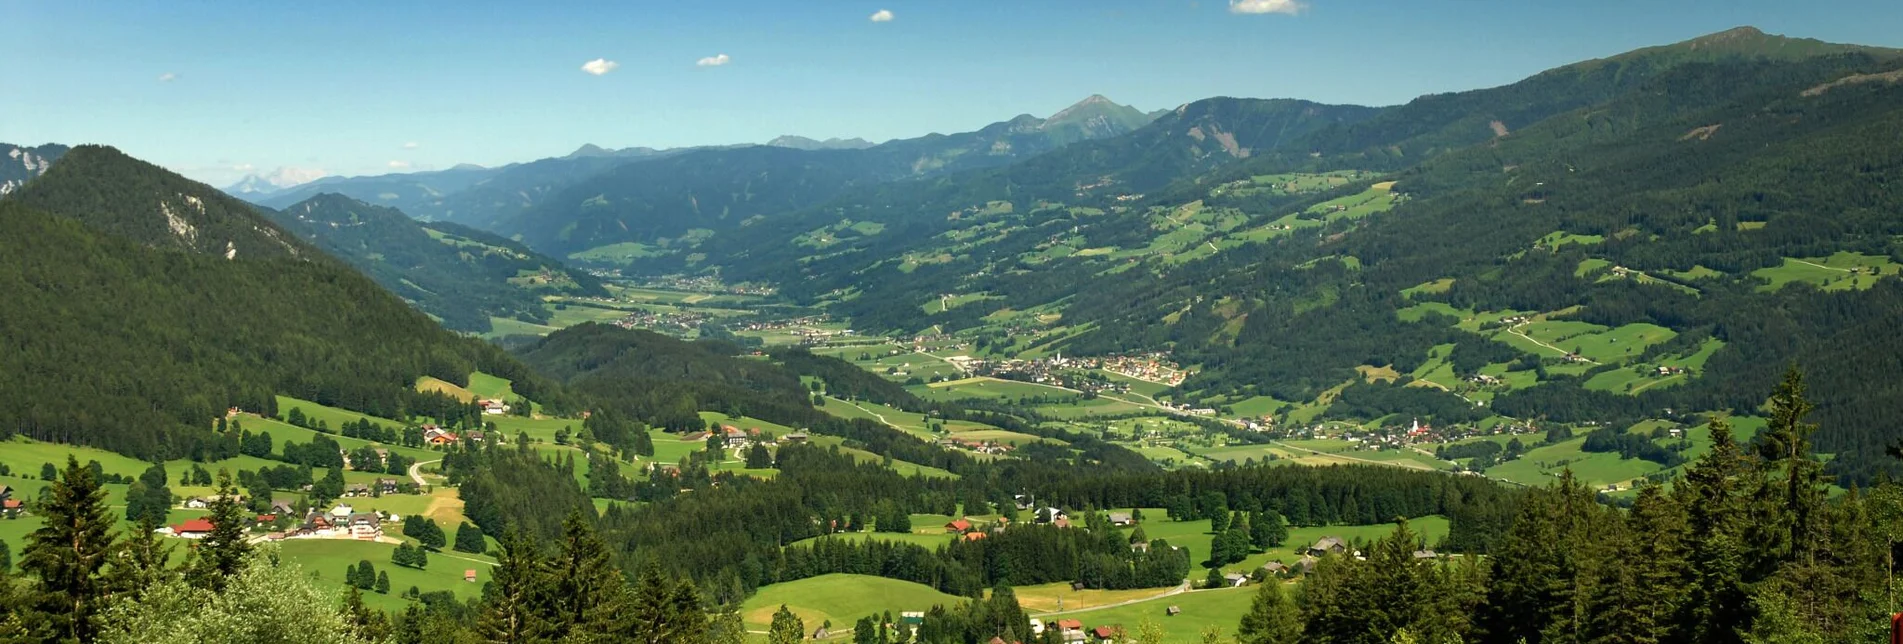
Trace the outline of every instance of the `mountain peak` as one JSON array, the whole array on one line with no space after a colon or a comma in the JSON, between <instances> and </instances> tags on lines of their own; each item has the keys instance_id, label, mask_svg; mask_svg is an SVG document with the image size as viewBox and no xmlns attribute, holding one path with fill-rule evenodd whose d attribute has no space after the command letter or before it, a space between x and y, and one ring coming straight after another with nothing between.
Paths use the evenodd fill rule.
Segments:
<instances>
[{"instance_id":1,"label":"mountain peak","mask_svg":"<svg viewBox=\"0 0 1903 644\"><path fill-rule=\"evenodd\" d=\"M1767 33L1753 26L1741 26L1675 43L1639 49L1607 58L1579 63L1560 68L1569 69L1591 68L1607 61L1628 62L1643 59L1661 62L1668 65L1690 63L1706 63L1740 59L1757 59L1777 61L1795 61L1821 56L1856 53L1888 58L1903 57L1903 50L1857 45L1832 43L1808 38L1797 38Z\"/></svg>"},{"instance_id":2,"label":"mountain peak","mask_svg":"<svg viewBox=\"0 0 1903 644\"><path fill-rule=\"evenodd\" d=\"M566 158L595 157L611 155L609 151L592 143L588 143L581 146L573 152L566 156Z\"/></svg>"},{"instance_id":3,"label":"mountain peak","mask_svg":"<svg viewBox=\"0 0 1903 644\"><path fill-rule=\"evenodd\" d=\"M1104 96L1100 94L1093 94L1053 114L1045 120L1052 121L1062 121L1080 114L1092 113L1101 110L1122 110L1137 111L1132 108L1118 104Z\"/></svg>"},{"instance_id":4,"label":"mountain peak","mask_svg":"<svg viewBox=\"0 0 1903 644\"><path fill-rule=\"evenodd\" d=\"M264 196L318 180L329 175L325 170L311 168L281 167L267 174L249 174L223 190L228 194L246 196Z\"/></svg>"}]
</instances>

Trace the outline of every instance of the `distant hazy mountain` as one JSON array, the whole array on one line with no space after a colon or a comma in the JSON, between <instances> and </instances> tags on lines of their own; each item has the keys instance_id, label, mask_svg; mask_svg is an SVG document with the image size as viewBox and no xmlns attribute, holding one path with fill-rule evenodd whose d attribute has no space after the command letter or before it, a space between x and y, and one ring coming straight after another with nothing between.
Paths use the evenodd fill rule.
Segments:
<instances>
[{"instance_id":1,"label":"distant hazy mountain","mask_svg":"<svg viewBox=\"0 0 1903 644\"><path fill-rule=\"evenodd\" d=\"M1000 166L1055 150L1069 144L1118 136L1144 127L1152 116L1094 95L1047 118L1023 115L970 132L896 140L868 147L836 147L812 149L795 136L775 140L799 145L698 149L617 164L543 195L519 190L492 192L491 199L525 204L516 215L496 219L472 218L471 212L495 212L494 208L464 210L448 217L521 239L541 251L560 256L616 243L676 244L684 237L718 233L823 202L852 187ZM569 159L601 159L605 150L583 148Z\"/></svg>"},{"instance_id":2,"label":"distant hazy mountain","mask_svg":"<svg viewBox=\"0 0 1903 644\"><path fill-rule=\"evenodd\" d=\"M829 138L822 141L806 137L794 135L783 135L770 140L766 145L776 147L781 147L805 150L858 149L873 147L873 143L857 137L849 139Z\"/></svg>"},{"instance_id":3,"label":"distant hazy mountain","mask_svg":"<svg viewBox=\"0 0 1903 644\"><path fill-rule=\"evenodd\" d=\"M492 316L545 323L550 315L540 298L544 294L607 295L600 284L591 276L536 253L518 243L448 222L420 223L396 209L377 206L342 195L326 193L267 214L284 228L352 265L393 292L440 319L445 326L457 331L488 332Z\"/></svg>"},{"instance_id":4,"label":"distant hazy mountain","mask_svg":"<svg viewBox=\"0 0 1903 644\"><path fill-rule=\"evenodd\" d=\"M238 182L223 189L226 193L241 197L259 197L274 194L281 191L318 180L329 175L322 170L286 167L281 167L275 171L264 175L256 174L247 175Z\"/></svg>"},{"instance_id":5,"label":"distant hazy mountain","mask_svg":"<svg viewBox=\"0 0 1903 644\"><path fill-rule=\"evenodd\" d=\"M44 174L53 162L66 153L68 148L62 145L48 144L35 147L25 147L9 144L0 143L0 153L5 157L0 159L0 196L8 194L19 188L29 180Z\"/></svg>"},{"instance_id":6,"label":"distant hazy mountain","mask_svg":"<svg viewBox=\"0 0 1903 644\"><path fill-rule=\"evenodd\" d=\"M327 177L288 189L261 195L240 195L256 203L274 208L282 208L308 199L320 193L341 194L367 203L396 208L412 213L431 210L446 196L463 190L502 171L464 163L447 170L389 174L359 177Z\"/></svg>"}]
</instances>

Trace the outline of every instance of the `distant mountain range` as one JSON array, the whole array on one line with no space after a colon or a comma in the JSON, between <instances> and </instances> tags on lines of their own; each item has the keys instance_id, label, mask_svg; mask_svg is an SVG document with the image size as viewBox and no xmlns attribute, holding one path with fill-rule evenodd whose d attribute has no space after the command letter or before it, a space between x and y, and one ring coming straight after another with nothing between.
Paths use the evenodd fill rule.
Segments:
<instances>
[{"instance_id":1,"label":"distant mountain range","mask_svg":"<svg viewBox=\"0 0 1903 644\"><path fill-rule=\"evenodd\" d=\"M806 150L851 149L862 149L874 146L874 144L861 138L842 139L838 138L829 138L822 141L795 135L783 135L769 141L764 145Z\"/></svg>"},{"instance_id":2,"label":"distant mountain range","mask_svg":"<svg viewBox=\"0 0 1903 644\"><path fill-rule=\"evenodd\" d=\"M236 183L223 189L226 193L243 198L268 196L330 176L322 170L284 167L267 174L249 174Z\"/></svg>"}]
</instances>

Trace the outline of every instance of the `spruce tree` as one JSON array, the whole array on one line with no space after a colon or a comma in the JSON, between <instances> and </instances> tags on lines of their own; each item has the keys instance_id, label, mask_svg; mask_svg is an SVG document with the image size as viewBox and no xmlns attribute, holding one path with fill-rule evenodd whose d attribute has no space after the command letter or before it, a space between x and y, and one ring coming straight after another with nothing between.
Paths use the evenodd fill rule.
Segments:
<instances>
[{"instance_id":1,"label":"spruce tree","mask_svg":"<svg viewBox=\"0 0 1903 644\"><path fill-rule=\"evenodd\" d=\"M1750 620L1749 595L1744 577L1745 555L1746 489L1757 477L1756 470L1733 437L1731 425L1723 419L1714 417L1708 424L1712 448L1688 469L1674 488L1675 497L1687 511L1686 554L1689 575L1687 590L1678 611L1676 631L1688 641L1703 644L1728 644L1741 641L1737 629Z\"/></svg>"},{"instance_id":2,"label":"spruce tree","mask_svg":"<svg viewBox=\"0 0 1903 644\"><path fill-rule=\"evenodd\" d=\"M1258 586L1249 611L1242 618L1237 628L1236 641L1240 644L1295 644L1302 641L1303 629L1302 617L1298 608L1285 594L1281 583L1269 579Z\"/></svg>"},{"instance_id":3,"label":"spruce tree","mask_svg":"<svg viewBox=\"0 0 1903 644\"><path fill-rule=\"evenodd\" d=\"M388 594L390 587L387 571L378 571L376 577L374 587L374 591L380 594Z\"/></svg>"},{"instance_id":4,"label":"spruce tree","mask_svg":"<svg viewBox=\"0 0 1903 644\"><path fill-rule=\"evenodd\" d=\"M101 572L115 549L112 528L117 519L107 512L106 494L89 469L82 467L70 454L65 469L58 474L44 500L36 506L44 524L28 535L20 564L21 570L37 579L30 601L33 618L22 620L49 639L88 642L95 640L99 632L97 617L111 593L111 584Z\"/></svg>"},{"instance_id":5,"label":"spruce tree","mask_svg":"<svg viewBox=\"0 0 1903 644\"><path fill-rule=\"evenodd\" d=\"M651 562L643 566L636 584L629 597L627 615L628 631L633 641L645 644L703 644L707 642L709 622L696 597L696 592L690 582L671 580L662 573L658 564Z\"/></svg>"},{"instance_id":6,"label":"spruce tree","mask_svg":"<svg viewBox=\"0 0 1903 644\"><path fill-rule=\"evenodd\" d=\"M217 480L216 497L211 501L207 518L212 523L212 531L199 541L195 549L197 558L192 577L195 582L215 590L222 590L227 579L241 571L251 547L245 540L248 523L236 498L237 493L228 470L220 469Z\"/></svg>"},{"instance_id":7,"label":"spruce tree","mask_svg":"<svg viewBox=\"0 0 1903 644\"><path fill-rule=\"evenodd\" d=\"M602 634L618 632L625 607L625 585L606 545L579 512L570 512L563 524L563 532L558 553L548 564L552 578L550 595L554 607L553 620L556 629L563 634L592 633Z\"/></svg>"},{"instance_id":8,"label":"spruce tree","mask_svg":"<svg viewBox=\"0 0 1903 644\"><path fill-rule=\"evenodd\" d=\"M496 566L492 570L489 591L477 619L476 631L485 641L515 644L541 641L553 637L547 617L549 590L542 560L533 543L519 533L511 531L501 539Z\"/></svg>"},{"instance_id":9,"label":"spruce tree","mask_svg":"<svg viewBox=\"0 0 1903 644\"><path fill-rule=\"evenodd\" d=\"M177 573L167 568L172 548L160 540L156 532L161 527L153 521L154 516L146 515L140 519L140 523L134 531L122 537L119 554L113 560L110 574L115 591L125 593L137 593L167 580ZM4 562L0 562L0 571L5 568Z\"/></svg>"}]
</instances>

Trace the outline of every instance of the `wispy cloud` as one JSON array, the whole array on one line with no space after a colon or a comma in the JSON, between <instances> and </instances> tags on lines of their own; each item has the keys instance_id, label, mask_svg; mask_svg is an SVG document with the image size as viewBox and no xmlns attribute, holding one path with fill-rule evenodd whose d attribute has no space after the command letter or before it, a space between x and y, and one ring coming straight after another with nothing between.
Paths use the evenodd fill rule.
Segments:
<instances>
[{"instance_id":1,"label":"wispy cloud","mask_svg":"<svg viewBox=\"0 0 1903 644\"><path fill-rule=\"evenodd\" d=\"M230 171L241 172L249 172L255 169L254 165L250 163L240 163L242 164L237 164L230 167Z\"/></svg>"},{"instance_id":2,"label":"wispy cloud","mask_svg":"<svg viewBox=\"0 0 1903 644\"><path fill-rule=\"evenodd\" d=\"M406 150L412 150L416 149L420 147L419 143L414 141L410 141L403 144L401 147Z\"/></svg>"},{"instance_id":3,"label":"wispy cloud","mask_svg":"<svg viewBox=\"0 0 1903 644\"><path fill-rule=\"evenodd\" d=\"M593 60L588 61L581 66L582 71L592 75L600 76L606 74L620 66L617 62L604 59L605 58L598 58Z\"/></svg>"},{"instance_id":4,"label":"wispy cloud","mask_svg":"<svg viewBox=\"0 0 1903 644\"><path fill-rule=\"evenodd\" d=\"M882 9L870 15L869 20L873 22L889 22L895 19L894 13L889 10Z\"/></svg>"},{"instance_id":5,"label":"wispy cloud","mask_svg":"<svg viewBox=\"0 0 1903 644\"><path fill-rule=\"evenodd\" d=\"M1295 15L1306 9L1307 5L1295 0L1229 0L1229 12L1240 14L1274 14Z\"/></svg>"},{"instance_id":6,"label":"wispy cloud","mask_svg":"<svg viewBox=\"0 0 1903 644\"><path fill-rule=\"evenodd\" d=\"M722 53L714 56L701 58L696 63L697 66L707 67L722 66L731 62L731 57L726 54Z\"/></svg>"},{"instance_id":7,"label":"wispy cloud","mask_svg":"<svg viewBox=\"0 0 1903 644\"><path fill-rule=\"evenodd\" d=\"M387 166L392 169L407 169L411 167L410 162L399 160L392 160L387 162Z\"/></svg>"},{"instance_id":8,"label":"wispy cloud","mask_svg":"<svg viewBox=\"0 0 1903 644\"><path fill-rule=\"evenodd\" d=\"M170 82L174 80L178 77L176 73L170 72L165 72L158 76L158 80L161 82Z\"/></svg>"}]
</instances>

